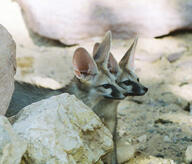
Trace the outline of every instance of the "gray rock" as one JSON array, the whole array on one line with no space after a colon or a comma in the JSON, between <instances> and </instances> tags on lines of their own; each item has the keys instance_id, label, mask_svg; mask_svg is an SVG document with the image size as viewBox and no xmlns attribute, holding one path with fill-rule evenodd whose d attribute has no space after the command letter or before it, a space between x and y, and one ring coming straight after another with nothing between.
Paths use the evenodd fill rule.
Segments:
<instances>
[{"instance_id":1,"label":"gray rock","mask_svg":"<svg viewBox=\"0 0 192 164\"><path fill-rule=\"evenodd\" d=\"M147 140L147 134L146 136L145 134L141 136L136 139L141 143L145 143Z\"/></svg>"},{"instance_id":2,"label":"gray rock","mask_svg":"<svg viewBox=\"0 0 192 164\"><path fill-rule=\"evenodd\" d=\"M167 60L171 63L175 62L176 61L181 58L181 57L183 54L183 52L177 52L179 53L174 53L169 55L167 58Z\"/></svg>"},{"instance_id":3,"label":"gray rock","mask_svg":"<svg viewBox=\"0 0 192 164\"><path fill-rule=\"evenodd\" d=\"M55 96L32 104L24 108L17 116L17 118L13 126L15 130L20 136L26 140L28 144L26 153L24 156L25 161L30 164L39 164L46 163L50 164L54 163L61 164L74 164L79 162L77 161L81 161L81 163L95 163L99 161L101 157L107 153L112 150L113 144L112 140L112 136L108 129L104 127L97 115L93 111L74 96L73 96L66 93L61 95Z\"/></svg>"},{"instance_id":4,"label":"gray rock","mask_svg":"<svg viewBox=\"0 0 192 164\"><path fill-rule=\"evenodd\" d=\"M163 141L166 142L171 142L171 140L169 136L164 136Z\"/></svg>"},{"instance_id":5,"label":"gray rock","mask_svg":"<svg viewBox=\"0 0 192 164\"><path fill-rule=\"evenodd\" d=\"M27 145L25 141L24 141L15 133L6 117L2 116L0 116L0 164L20 164L21 160L22 157L26 150Z\"/></svg>"},{"instance_id":6,"label":"gray rock","mask_svg":"<svg viewBox=\"0 0 192 164\"><path fill-rule=\"evenodd\" d=\"M42 1L36 0L17 0L23 11L25 19L29 28L34 32L45 37L58 40L66 44L73 44L78 43L84 39L97 36L102 36L108 29L112 30L115 38L130 38L136 34L147 37L154 37L164 35L176 30L185 29L192 29L192 1L186 0L169 0L168 4L166 0L133 0L126 0L117 2L116 0L106 1L97 0L93 1L85 0L73 0L69 1L57 0L46 0Z\"/></svg>"},{"instance_id":7,"label":"gray rock","mask_svg":"<svg viewBox=\"0 0 192 164\"><path fill-rule=\"evenodd\" d=\"M188 163L186 164L191 164L192 160L192 145L189 145L186 150L185 155L185 161Z\"/></svg>"},{"instance_id":8,"label":"gray rock","mask_svg":"<svg viewBox=\"0 0 192 164\"><path fill-rule=\"evenodd\" d=\"M118 141L117 144L117 153L118 161L120 164L122 163L126 163L124 162L128 161L135 156L136 150L135 146L123 141Z\"/></svg>"},{"instance_id":9,"label":"gray rock","mask_svg":"<svg viewBox=\"0 0 192 164\"><path fill-rule=\"evenodd\" d=\"M11 36L5 28L1 25L0 26L0 101L0 115L5 115L6 112L11 99L12 94L14 89L14 77L16 70L16 46L14 41Z\"/></svg>"}]
</instances>

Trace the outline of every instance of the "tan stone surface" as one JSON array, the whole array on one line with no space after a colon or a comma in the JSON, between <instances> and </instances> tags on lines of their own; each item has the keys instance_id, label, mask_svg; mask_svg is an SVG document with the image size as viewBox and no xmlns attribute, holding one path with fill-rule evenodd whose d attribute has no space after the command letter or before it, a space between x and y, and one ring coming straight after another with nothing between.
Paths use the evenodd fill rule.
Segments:
<instances>
[{"instance_id":1,"label":"tan stone surface","mask_svg":"<svg viewBox=\"0 0 192 164\"><path fill-rule=\"evenodd\" d=\"M13 129L10 124L6 117L2 116L0 116L0 164L20 164L21 159L26 150L26 146L27 146L25 141L18 136Z\"/></svg>"},{"instance_id":2,"label":"tan stone surface","mask_svg":"<svg viewBox=\"0 0 192 164\"><path fill-rule=\"evenodd\" d=\"M108 129L104 127L99 118L90 109L74 96L67 94L63 94L61 95L52 97L38 102L30 105L26 107L20 112L16 121L13 125L14 129L20 136L26 140L28 144L26 153L24 156L25 161L32 164L50 163L51 164L55 163L60 164L68 164L77 163L81 160L81 163L94 163L99 161L102 156L111 151L113 144L111 135Z\"/></svg>"},{"instance_id":3,"label":"tan stone surface","mask_svg":"<svg viewBox=\"0 0 192 164\"><path fill-rule=\"evenodd\" d=\"M14 41L8 31L1 25L0 26L0 101L0 115L4 115L5 114L7 109L10 102L11 97L14 89L14 77L16 70L16 46Z\"/></svg>"}]
</instances>

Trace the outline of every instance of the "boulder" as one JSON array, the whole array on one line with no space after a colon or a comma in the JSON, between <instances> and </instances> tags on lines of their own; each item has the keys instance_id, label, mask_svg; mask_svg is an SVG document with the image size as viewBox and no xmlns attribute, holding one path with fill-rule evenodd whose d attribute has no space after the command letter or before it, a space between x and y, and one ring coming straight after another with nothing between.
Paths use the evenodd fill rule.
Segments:
<instances>
[{"instance_id":1,"label":"boulder","mask_svg":"<svg viewBox=\"0 0 192 164\"><path fill-rule=\"evenodd\" d=\"M186 0L133 0L123 0L118 2L114 0L107 1L97 0L92 1L88 0L72 0L68 1L58 0L46 0L42 1L36 0L16 0L21 7L28 26L33 32L45 37L58 40L66 44L74 44L90 37L103 36L107 30L111 30L116 38L123 38L123 39L132 37L136 34L146 37L155 37L165 35L175 30L188 29L192 29L192 1Z\"/></svg>"},{"instance_id":2,"label":"boulder","mask_svg":"<svg viewBox=\"0 0 192 164\"><path fill-rule=\"evenodd\" d=\"M0 115L5 115L7 109L10 102L11 98L14 88L14 77L16 70L16 46L14 41L11 36L5 28L1 25L0 26L0 101Z\"/></svg>"},{"instance_id":3,"label":"boulder","mask_svg":"<svg viewBox=\"0 0 192 164\"><path fill-rule=\"evenodd\" d=\"M0 164L20 164L21 159L26 150L26 146L27 146L25 141L18 136L14 131L6 117L2 116L0 116Z\"/></svg>"},{"instance_id":4,"label":"boulder","mask_svg":"<svg viewBox=\"0 0 192 164\"><path fill-rule=\"evenodd\" d=\"M65 164L86 163L93 163L100 162L100 158L107 153L112 150L113 144L112 140L112 136L110 132L102 123L97 115L93 111L74 96L66 93L60 95L49 98L32 104L22 109L18 114L15 122L13 125L14 130L24 139L28 142L26 154L24 156L24 162L31 164L40 164L44 163L51 164L57 163L58 164Z\"/></svg>"}]
</instances>

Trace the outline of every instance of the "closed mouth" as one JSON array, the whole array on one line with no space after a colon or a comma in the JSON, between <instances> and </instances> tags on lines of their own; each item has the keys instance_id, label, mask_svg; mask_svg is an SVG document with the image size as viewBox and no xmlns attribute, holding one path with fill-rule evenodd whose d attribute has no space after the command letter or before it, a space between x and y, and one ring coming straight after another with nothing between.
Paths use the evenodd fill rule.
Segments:
<instances>
[{"instance_id":1,"label":"closed mouth","mask_svg":"<svg viewBox=\"0 0 192 164\"><path fill-rule=\"evenodd\" d=\"M118 100L122 100L126 97L115 97L103 96L108 99Z\"/></svg>"},{"instance_id":2,"label":"closed mouth","mask_svg":"<svg viewBox=\"0 0 192 164\"><path fill-rule=\"evenodd\" d=\"M146 92L142 92L144 93L126 93L123 95L128 96L141 96L145 95Z\"/></svg>"}]
</instances>

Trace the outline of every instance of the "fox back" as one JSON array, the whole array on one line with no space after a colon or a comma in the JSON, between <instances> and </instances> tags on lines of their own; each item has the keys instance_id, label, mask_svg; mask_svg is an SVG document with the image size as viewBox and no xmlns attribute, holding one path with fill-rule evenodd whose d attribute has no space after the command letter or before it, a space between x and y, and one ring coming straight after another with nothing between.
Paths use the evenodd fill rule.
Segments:
<instances>
[{"instance_id":1,"label":"fox back","mask_svg":"<svg viewBox=\"0 0 192 164\"><path fill-rule=\"evenodd\" d=\"M54 90L48 89L25 83L15 82L15 90L9 107L7 112L7 116L11 116L16 114L20 110L24 107L31 104L31 103L36 102L54 95L57 95L66 92L70 94L73 94L87 105L92 108L101 100L106 98L107 99L121 99L125 98L124 94L124 90L118 86L115 80L109 73L107 69L103 69L96 64L94 60L87 51L83 48L78 48L74 53L73 57L73 61L74 77L70 84L65 87L58 90ZM97 58L101 65L106 65L108 61L111 39L111 33L107 33L105 37L97 54Z\"/></svg>"}]
</instances>

